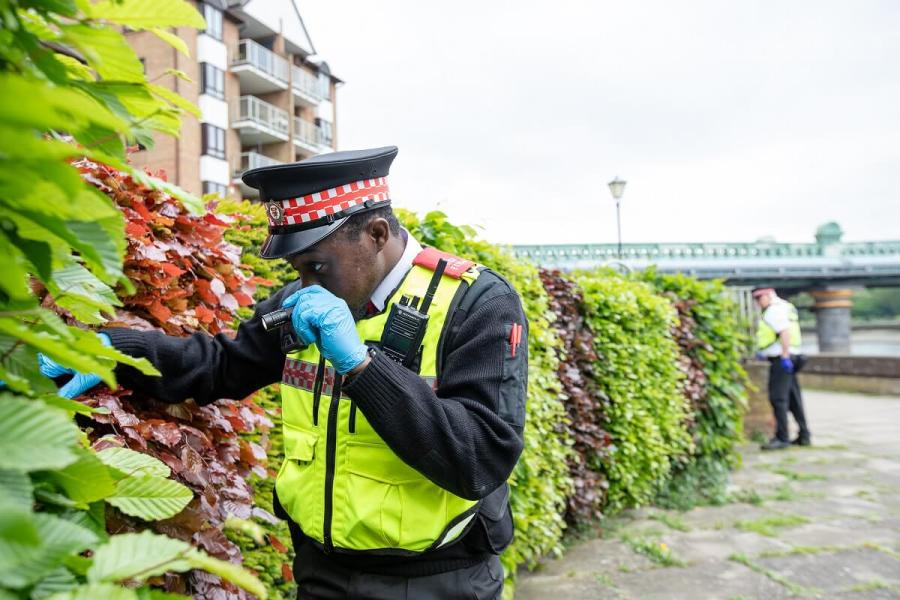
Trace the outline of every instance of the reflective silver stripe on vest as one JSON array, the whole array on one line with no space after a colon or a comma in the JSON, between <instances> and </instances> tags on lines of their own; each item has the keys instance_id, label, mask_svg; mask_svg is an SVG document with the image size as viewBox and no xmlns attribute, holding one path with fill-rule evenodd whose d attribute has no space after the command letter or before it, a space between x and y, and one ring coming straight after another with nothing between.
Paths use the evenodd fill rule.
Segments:
<instances>
[{"instance_id":1,"label":"reflective silver stripe on vest","mask_svg":"<svg viewBox=\"0 0 900 600\"><path fill-rule=\"evenodd\" d=\"M295 388L313 392L317 367L314 363L287 357L285 361L283 372L282 383ZM332 366L326 366L323 379L322 394L331 397L335 378L335 372ZM422 377L432 388L436 390L436 378L432 376Z\"/></svg>"}]
</instances>

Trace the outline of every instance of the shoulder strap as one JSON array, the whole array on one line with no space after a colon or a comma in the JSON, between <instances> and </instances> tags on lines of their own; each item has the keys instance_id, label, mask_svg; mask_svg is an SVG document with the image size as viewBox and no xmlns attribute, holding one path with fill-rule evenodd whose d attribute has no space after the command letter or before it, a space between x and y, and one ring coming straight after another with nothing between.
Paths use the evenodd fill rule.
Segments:
<instances>
[{"instance_id":1,"label":"shoulder strap","mask_svg":"<svg viewBox=\"0 0 900 600\"><path fill-rule=\"evenodd\" d=\"M455 256L445 252L440 251L434 248L429 247L422 250L413 260L413 264L434 271L440 259L446 260L447 264L444 274L455 279L461 279L464 273L476 266L475 262Z\"/></svg>"}]
</instances>

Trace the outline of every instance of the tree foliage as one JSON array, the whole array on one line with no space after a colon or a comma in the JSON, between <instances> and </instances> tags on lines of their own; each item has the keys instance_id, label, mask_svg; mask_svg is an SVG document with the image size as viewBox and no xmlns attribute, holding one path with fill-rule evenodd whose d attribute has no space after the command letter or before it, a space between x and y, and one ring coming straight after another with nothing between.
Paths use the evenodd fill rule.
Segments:
<instances>
[{"instance_id":1,"label":"tree foliage","mask_svg":"<svg viewBox=\"0 0 900 600\"><path fill-rule=\"evenodd\" d=\"M89 406L56 397L54 384L38 372L37 352L78 371L97 374L111 387L115 387L114 367L118 361L153 374L153 368L103 345L84 325L102 325L122 304L120 297L140 295L123 262L126 245L125 217L111 198L115 195L82 170L85 165L106 164L152 195L165 193L196 213L203 209L199 200L126 164L125 148L136 143L151 146L153 132L176 135L183 112L199 113L196 107L164 88L146 80L141 63L121 32L122 28L149 29L182 51L184 44L164 29L179 26L204 27L203 18L184 0L164 0L150 4L136 0L89 2L85 0L8 0L0 5L0 257L0 376L6 387L0 395L4 450L0 470L0 586L5 597L137 598L159 596L142 586L162 570L173 572L201 569L211 577L224 578L262 597L267 593L255 578L235 565L210 556L184 543L146 530L139 541L122 549L129 537L107 534L107 515L118 515L136 522L174 518L195 498L190 488L170 478L169 466L150 457L95 443L77 427L75 417L103 423L129 418L114 402ZM124 551L133 568L109 568L104 557L121 557ZM148 427L150 435L168 435Z\"/></svg>"}]
</instances>

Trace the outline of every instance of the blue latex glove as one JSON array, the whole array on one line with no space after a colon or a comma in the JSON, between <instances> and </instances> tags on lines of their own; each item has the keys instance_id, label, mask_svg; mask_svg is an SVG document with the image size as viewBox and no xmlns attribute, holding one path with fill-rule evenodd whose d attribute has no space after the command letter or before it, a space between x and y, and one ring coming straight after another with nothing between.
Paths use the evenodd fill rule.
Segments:
<instances>
[{"instance_id":1,"label":"blue latex glove","mask_svg":"<svg viewBox=\"0 0 900 600\"><path fill-rule=\"evenodd\" d=\"M52 359L38 352L38 359L40 372L45 376L52 379L66 375L73 375L73 377L63 386L58 390L58 395L70 399L77 397L101 383L101 378L95 374L85 374L77 372L70 368L61 365ZM111 346L111 339L104 333L98 333L98 336L105 346Z\"/></svg>"},{"instance_id":2,"label":"blue latex glove","mask_svg":"<svg viewBox=\"0 0 900 600\"><path fill-rule=\"evenodd\" d=\"M780 363L784 371L790 374L794 373L794 365L792 359L788 357L780 357Z\"/></svg>"},{"instance_id":3,"label":"blue latex glove","mask_svg":"<svg viewBox=\"0 0 900 600\"><path fill-rule=\"evenodd\" d=\"M302 342L306 344L316 343L320 352L334 367L339 374L347 374L365 360L368 349L359 337L354 318L345 301L318 285L314 285L295 292L283 301L282 308L294 307L292 314L292 324L296 333Z\"/></svg>"}]
</instances>

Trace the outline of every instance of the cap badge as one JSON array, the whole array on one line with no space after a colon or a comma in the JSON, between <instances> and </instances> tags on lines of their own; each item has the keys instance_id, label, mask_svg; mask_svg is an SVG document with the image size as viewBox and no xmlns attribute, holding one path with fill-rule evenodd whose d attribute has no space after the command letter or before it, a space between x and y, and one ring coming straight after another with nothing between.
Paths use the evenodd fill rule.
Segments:
<instances>
[{"instance_id":1,"label":"cap badge","mask_svg":"<svg viewBox=\"0 0 900 600\"><path fill-rule=\"evenodd\" d=\"M271 225L281 225L284 220L284 211L280 202L268 202L266 206L266 211Z\"/></svg>"}]
</instances>

